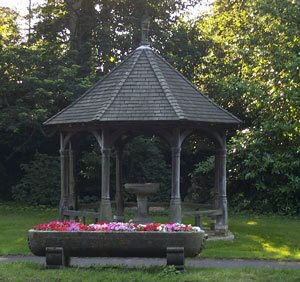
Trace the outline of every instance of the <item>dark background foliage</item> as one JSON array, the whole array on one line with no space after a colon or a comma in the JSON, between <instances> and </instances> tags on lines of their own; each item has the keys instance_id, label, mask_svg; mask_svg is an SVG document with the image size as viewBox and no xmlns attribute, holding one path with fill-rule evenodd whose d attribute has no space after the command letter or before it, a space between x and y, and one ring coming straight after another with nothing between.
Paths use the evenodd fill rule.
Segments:
<instances>
[{"instance_id":1,"label":"dark background foliage","mask_svg":"<svg viewBox=\"0 0 300 282\"><path fill-rule=\"evenodd\" d=\"M192 20L187 20L184 14L187 8L202 1L140 0L105 1L101 0L83 1L79 0L69 1L48 0L45 4L31 11L38 19L25 38L21 34L17 22L19 15L11 9L0 7L0 199L13 199L33 204L57 204L59 196L59 169L57 165L59 138L56 130L44 127L41 123L77 98L139 45L140 23L141 17L146 11L151 18L150 36L153 47L208 96L243 121L237 132L228 131L228 196L231 207L237 211L245 209L263 213L300 214L300 33L300 0L257 0L233 1L215 0L209 14L203 14ZM170 195L170 152L168 146L156 137L145 137L141 136L131 141L125 148L124 163L124 182L143 180L161 183L161 191L151 199L166 202ZM183 200L201 202L211 201L211 194L213 187L213 160L214 148L209 140L195 135L186 140L182 149L181 178L181 195ZM88 137L78 151L77 174L77 190L82 201L96 200L100 198L101 154L95 142ZM115 189L114 167L112 159L112 197Z\"/></svg>"}]
</instances>

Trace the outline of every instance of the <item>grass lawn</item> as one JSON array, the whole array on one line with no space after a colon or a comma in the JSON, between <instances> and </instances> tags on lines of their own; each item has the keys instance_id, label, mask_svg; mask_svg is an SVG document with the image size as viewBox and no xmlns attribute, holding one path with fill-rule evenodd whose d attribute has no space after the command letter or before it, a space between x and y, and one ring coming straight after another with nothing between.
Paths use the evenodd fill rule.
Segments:
<instances>
[{"instance_id":1,"label":"grass lawn","mask_svg":"<svg viewBox=\"0 0 300 282\"><path fill-rule=\"evenodd\" d=\"M58 210L50 208L42 207L28 207L19 205L15 205L12 203L6 203L0 202L0 254L22 254L27 255L31 254L27 244L27 236L28 230L33 226L43 222L48 222L52 220L56 220L58 217Z\"/></svg>"},{"instance_id":2,"label":"grass lawn","mask_svg":"<svg viewBox=\"0 0 300 282\"><path fill-rule=\"evenodd\" d=\"M237 258L260 259L287 260L293 261L300 260L300 220L274 216L243 216L229 215L229 228L237 238L232 242L207 242L205 250L201 253L201 257L210 258ZM28 207L0 202L0 254L18 254L29 255L30 253L27 244L27 232L33 225L58 219L58 210L44 207ZM169 218L157 215L154 219L158 222L167 222ZM193 223L193 218L186 218L183 223Z\"/></svg>"},{"instance_id":3,"label":"grass lawn","mask_svg":"<svg viewBox=\"0 0 300 282\"><path fill-rule=\"evenodd\" d=\"M96 266L86 269L73 267L61 270L47 270L44 265L26 262L14 262L10 263L0 263L0 280L9 281L152 281L220 281L224 282L229 281L282 281L300 281L300 269L250 269L246 268L240 269L224 269L187 267L186 273L175 273L172 268L152 267L146 268L140 267L130 268L119 266Z\"/></svg>"},{"instance_id":4,"label":"grass lawn","mask_svg":"<svg viewBox=\"0 0 300 282\"><path fill-rule=\"evenodd\" d=\"M201 255L201 257L212 258L236 258L259 259L270 259L295 261L300 260L300 219L289 219L284 217L272 216L230 216L229 223L229 230L234 233L236 239L232 242L208 242L205 249Z\"/></svg>"}]
</instances>

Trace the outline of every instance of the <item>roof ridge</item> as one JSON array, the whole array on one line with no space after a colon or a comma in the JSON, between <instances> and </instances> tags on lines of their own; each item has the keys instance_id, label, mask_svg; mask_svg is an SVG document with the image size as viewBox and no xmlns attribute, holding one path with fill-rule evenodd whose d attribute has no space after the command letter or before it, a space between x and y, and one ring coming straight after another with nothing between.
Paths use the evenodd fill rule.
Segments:
<instances>
[{"instance_id":1,"label":"roof ridge","mask_svg":"<svg viewBox=\"0 0 300 282\"><path fill-rule=\"evenodd\" d=\"M70 104L48 119L44 122L42 123L46 125L47 124L52 120L64 112L71 107L77 103L86 96L95 88L100 84L108 77L117 69L122 65L130 58L131 58L134 53L133 51L131 54L129 54L127 58L119 64L113 69L105 75L99 80L83 94Z\"/></svg>"},{"instance_id":2,"label":"roof ridge","mask_svg":"<svg viewBox=\"0 0 300 282\"><path fill-rule=\"evenodd\" d=\"M176 73L182 78L191 86L198 92L206 99L212 104L229 115L240 123L242 121L228 111L224 109L216 103L210 99L207 95L203 94L201 90L199 89L192 83L181 73L176 69L166 60L155 52L153 52L156 56L162 59L171 69L175 70Z\"/></svg>"},{"instance_id":3,"label":"roof ridge","mask_svg":"<svg viewBox=\"0 0 300 282\"><path fill-rule=\"evenodd\" d=\"M152 69L158 81L161 88L165 94L167 99L173 110L179 119L185 119L184 114L179 104L172 93L168 84L162 72L156 62L151 60L151 59L147 53L147 52L143 50L144 51ZM152 50L150 51L155 54Z\"/></svg>"},{"instance_id":4,"label":"roof ridge","mask_svg":"<svg viewBox=\"0 0 300 282\"><path fill-rule=\"evenodd\" d=\"M130 75L134 68L136 64L142 53L142 52L136 56L130 69L126 72L126 76L123 78L121 80L118 84L116 88L115 88L111 98L107 105L104 108L104 109L99 110L95 115L93 120L100 120L115 100L118 95L120 92L124 84ZM134 54L135 52L131 53Z\"/></svg>"}]
</instances>

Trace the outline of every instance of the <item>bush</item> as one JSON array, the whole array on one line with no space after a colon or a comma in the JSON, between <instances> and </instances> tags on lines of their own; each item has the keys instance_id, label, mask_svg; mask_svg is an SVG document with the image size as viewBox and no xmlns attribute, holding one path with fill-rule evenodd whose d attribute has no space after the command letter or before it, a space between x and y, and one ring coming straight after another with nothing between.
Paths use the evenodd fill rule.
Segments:
<instances>
[{"instance_id":1,"label":"bush","mask_svg":"<svg viewBox=\"0 0 300 282\"><path fill-rule=\"evenodd\" d=\"M154 137L150 138L145 138L143 135L135 138L129 143L126 145L123 156L123 169L124 183L142 183L147 182L160 183L160 188L158 192L150 196L149 197L149 201L157 201L162 202L170 200L171 176L171 167L167 163L163 154L163 145L158 138ZM136 197L125 192L125 199L128 201L132 201Z\"/></svg>"},{"instance_id":2,"label":"bush","mask_svg":"<svg viewBox=\"0 0 300 282\"><path fill-rule=\"evenodd\" d=\"M21 167L24 172L24 175L19 184L13 187L12 194L13 192L13 197L16 201L25 203L33 205L41 204L46 205L58 205L60 197L60 166L59 157L55 157L44 154L36 153L33 161L28 164L21 164Z\"/></svg>"},{"instance_id":3,"label":"bush","mask_svg":"<svg viewBox=\"0 0 300 282\"><path fill-rule=\"evenodd\" d=\"M291 140L288 134L284 137L287 130L283 125L279 126L274 122L272 123L265 121L259 128L251 127L238 132L230 141L228 145L228 196L232 205L239 210L245 209L255 211L261 213L273 213L289 215L295 215L300 213L300 205L299 201L300 193L300 180L299 137Z\"/></svg>"},{"instance_id":4,"label":"bush","mask_svg":"<svg viewBox=\"0 0 300 282\"><path fill-rule=\"evenodd\" d=\"M188 192L188 199L193 202L205 204L209 203L213 200L215 192L214 185L214 180L215 172L214 174L215 160L215 156L211 155L205 160L201 161L197 164L196 164L194 169L189 175L191 178L192 185Z\"/></svg>"}]
</instances>

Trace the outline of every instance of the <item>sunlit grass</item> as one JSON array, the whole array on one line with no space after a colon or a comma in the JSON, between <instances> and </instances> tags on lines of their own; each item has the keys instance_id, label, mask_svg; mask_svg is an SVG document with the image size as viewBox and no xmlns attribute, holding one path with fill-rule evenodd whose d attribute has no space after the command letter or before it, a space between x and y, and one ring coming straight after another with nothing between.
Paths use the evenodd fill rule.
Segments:
<instances>
[{"instance_id":1,"label":"sunlit grass","mask_svg":"<svg viewBox=\"0 0 300 282\"><path fill-rule=\"evenodd\" d=\"M251 225L257 225L257 222L251 221L250 221L246 224Z\"/></svg>"},{"instance_id":2,"label":"sunlit grass","mask_svg":"<svg viewBox=\"0 0 300 282\"><path fill-rule=\"evenodd\" d=\"M300 220L276 216L233 216L231 215L229 219L229 229L234 234L236 239L232 242L207 242L205 250L201 253L201 257L216 258L236 258L259 259L293 260L300 260L300 242L299 238L300 230Z\"/></svg>"}]
</instances>

